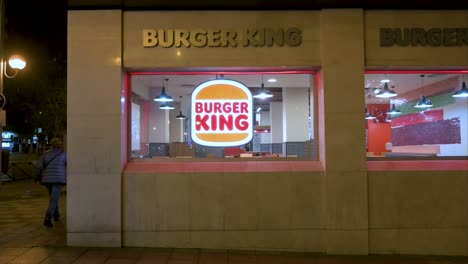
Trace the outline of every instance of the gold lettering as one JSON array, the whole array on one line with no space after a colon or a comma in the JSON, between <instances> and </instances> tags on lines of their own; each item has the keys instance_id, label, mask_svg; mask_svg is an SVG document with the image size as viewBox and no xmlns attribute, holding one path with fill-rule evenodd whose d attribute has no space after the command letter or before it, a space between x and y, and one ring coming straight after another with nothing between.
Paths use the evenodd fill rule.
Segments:
<instances>
[{"instance_id":1,"label":"gold lettering","mask_svg":"<svg viewBox=\"0 0 468 264\"><path fill-rule=\"evenodd\" d=\"M257 30L255 29L248 29L244 31L243 38L243 46L245 47L251 45L255 47L259 44L258 43L255 37L257 33Z\"/></svg>"},{"instance_id":2,"label":"gold lettering","mask_svg":"<svg viewBox=\"0 0 468 264\"><path fill-rule=\"evenodd\" d=\"M159 29L161 30L158 30L158 41L160 46L165 48L172 47L174 43L174 30L170 29L166 30Z\"/></svg>"},{"instance_id":3,"label":"gold lettering","mask_svg":"<svg viewBox=\"0 0 468 264\"><path fill-rule=\"evenodd\" d=\"M284 38L286 45L294 47L300 45L302 41L301 30L297 28L293 27L286 30L285 34L285 38Z\"/></svg>"},{"instance_id":4,"label":"gold lettering","mask_svg":"<svg viewBox=\"0 0 468 264\"><path fill-rule=\"evenodd\" d=\"M207 36L208 42L208 46L211 47L218 47L221 45L220 38L220 30L208 30Z\"/></svg>"},{"instance_id":5,"label":"gold lettering","mask_svg":"<svg viewBox=\"0 0 468 264\"><path fill-rule=\"evenodd\" d=\"M189 35L190 35L188 30L182 30L176 29L175 32L175 37L174 46L177 47L181 47L182 45L185 47L190 47L190 42L188 41Z\"/></svg>"},{"instance_id":6,"label":"gold lettering","mask_svg":"<svg viewBox=\"0 0 468 264\"><path fill-rule=\"evenodd\" d=\"M194 29L190 30L186 29L143 29L143 47L154 47L158 46L166 48L173 47L179 48L184 47L231 47L243 46L244 47L250 46L254 47L273 46L300 46L302 41L301 30L293 27L286 30L282 28L277 29L265 28L251 28L240 31L232 30L227 30L215 29L217 30ZM449 32L446 42L453 42L458 46L461 42L466 41L466 37L460 29L456 29ZM460 42L458 34L462 40Z\"/></svg>"},{"instance_id":7,"label":"gold lettering","mask_svg":"<svg viewBox=\"0 0 468 264\"><path fill-rule=\"evenodd\" d=\"M265 33L266 29L264 28L260 29L259 29L257 34L258 36L258 46L265 46Z\"/></svg>"},{"instance_id":8,"label":"gold lettering","mask_svg":"<svg viewBox=\"0 0 468 264\"><path fill-rule=\"evenodd\" d=\"M193 46L198 47L202 47L206 46L207 42L206 34L207 34L206 30L200 29L195 29L190 32L190 42Z\"/></svg>"},{"instance_id":9,"label":"gold lettering","mask_svg":"<svg viewBox=\"0 0 468 264\"><path fill-rule=\"evenodd\" d=\"M226 47L229 45L232 47L236 47L237 45L237 43L235 39L237 35L237 32L232 30L228 30L224 31L221 31L221 45L222 47Z\"/></svg>"},{"instance_id":10,"label":"gold lettering","mask_svg":"<svg viewBox=\"0 0 468 264\"><path fill-rule=\"evenodd\" d=\"M146 47L153 47L157 45L157 34L156 30L152 29L144 29L143 32L143 46Z\"/></svg>"},{"instance_id":11,"label":"gold lettering","mask_svg":"<svg viewBox=\"0 0 468 264\"><path fill-rule=\"evenodd\" d=\"M273 43L275 43L279 46L283 46L283 31L282 29L278 29L276 32L274 29L265 29L266 32L265 33L266 46L273 46Z\"/></svg>"}]
</instances>

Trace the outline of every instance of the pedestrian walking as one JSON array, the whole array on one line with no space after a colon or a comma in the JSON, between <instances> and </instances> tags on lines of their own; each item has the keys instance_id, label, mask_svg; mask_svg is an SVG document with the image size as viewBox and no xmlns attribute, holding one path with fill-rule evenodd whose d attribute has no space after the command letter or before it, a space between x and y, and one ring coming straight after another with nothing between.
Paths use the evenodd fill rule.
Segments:
<instances>
[{"instance_id":1,"label":"pedestrian walking","mask_svg":"<svg viewBox=\"0 0 468 264\"><path fill-rule=\"evenodd\" d=\"M52 148L51 150L44 152L40 159L39 164L34 181L39 182L47 188L49 195L49 204L45 215L44 224L47 227L53 227L52 218L56 221L58 221L60 217L59 206L59 199L62 188L66 185L67 180L66 175L67 156L63 149L62 139L55 138L50 141Z\"/></svg>"}]
</instances>

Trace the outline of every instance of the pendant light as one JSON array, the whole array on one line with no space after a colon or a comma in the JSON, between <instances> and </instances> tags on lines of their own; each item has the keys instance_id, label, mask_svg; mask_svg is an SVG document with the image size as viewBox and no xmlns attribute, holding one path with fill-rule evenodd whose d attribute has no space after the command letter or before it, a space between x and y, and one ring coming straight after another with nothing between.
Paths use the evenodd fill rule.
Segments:
<instances>
[{"instance_id":1,"label":"pendant light","mask_svg":"<svg viewBox=\"0 0 468 264\"><path fill-rule=\"evenodd\" d=\"M365 110L366 114L365 115L365 119L369 120L374 119L376 119L376 117L369 112L366 106Z\"/></svg>"},{"instance_id":2,"label":"pendant light","mask_svg":"<svg viewBox=\"0 0 468 264\"><path fill-rule=\"evenodd\" d=\"M165 80L163 75L163 85L161 95L155 97L153 100L159 102L172 102L173 100L173 98L166 94L164 83L164 79L166 82L170 79L166 78ZM160 108L161 110L161 107Z\"/></svg>"},{"instance_id":3,"label":"pendant light","mask_svg":"<svg viewBox=\"0 0 468 264\"><path fill-rule=\"evenodd\" d=\"M187 116L183 115L181 109L179 115L176 116L176 119L185 120L187 119ZM180 96L180 99L182 105L182 96Z\"/></svg>"},{"instance_id":4,"label":"pendant light","mask_svg":"<svg viewBox=\"0 0 468 264\"><path fill-rule=\"evenodd\" d=\"M397 96L397 93L394 91L388 88L388 84L386 81L384 84L384 89L377 94L376 97L381 98L388 98Z\"/></svg>"},{"instance_id":5,"label":"pendant light","mask_svg":"<svg viewBox=\"0 0 468 264\"><path fill-rule=\"evenodd\" d=\"M176 108L171 104L172 103L166 102L162 104L161 104L159 108L159 109L166 110L172 110Z\"/></svg>"},{"instance_id":6,"label":"pendant light","mask_svg":"<svg viewBox=\"0 0 468 264\"><path fill-rule=\"evenodd\" d=\"M426 75L419 75L421 76L422 84L421 86L422 90L422 95L417 103L414 107L417 108L429 108L433 106L432 102L424 96L424 87L423 83L424 77Z\"/></svg>"},{"instance_id":7,"label":"pendant light","mask_svg":"<svg viewBox=\"0 0 468 264\"><path fill-rule=\"evenodd\" d=\"M465 80L465 75L463 75L463 77L462 88L453 94L452 97L468 97L468 91Z\"/></svg>"},{"instance_id":8,"label":"pendant light","mask_svg":"<svg viewBox=\"0 0 468 264\"><path fill-rule=\"evenodd\" d=\"M401 111L397 109L396 110L395 104L392 104L392 108L387 111L386 114L391 115L396 115L401 114Z\"/></svg>"},{"instance_id":9,"label":"pendant light","mask_svg":"<svg viewBox=\"0 0 468 264\"><path fill-rule=\"evenodd\" d=\"M262 99L269 98L273 97L273 95L270 91L265 89L263 81L263 73L262 76L261 90L256 93L253 97L256 98Z\"/></svg>"}]
</instances>

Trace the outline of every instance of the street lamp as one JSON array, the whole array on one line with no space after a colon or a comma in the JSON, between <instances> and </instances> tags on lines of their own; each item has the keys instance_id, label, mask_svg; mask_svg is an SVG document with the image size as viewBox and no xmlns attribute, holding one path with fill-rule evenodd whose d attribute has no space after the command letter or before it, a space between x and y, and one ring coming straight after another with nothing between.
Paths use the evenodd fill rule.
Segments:
<instances>
[{"instance_id":1,"label":"street lamp","mask_svg":"<svg viewBox=\"0 0 468 264\"><path fill-rule=\"evenodd\" d=\"M2 158L3 152L3 128L6 124L6 112L3 108L6 102L6 98L3 94L3 76L10 78L14 78L18 74L18 70L22 70L26 65L26 63L23 57L19 55L12 55L8 61L8 66L5 60L0 56L1 61L0 68L1 73L0 76L0 136L0 146L2 146L0 153L0 168L0 170L2 176L4 171L8 170L8 165L3 163L3 156ZM13 73L9 74L7 69L9 65L12 70L13 68ZM3 168L2 166L7 166L7 168Z\"/></svg>"},{"instance_id":2,"label":"street lamp","mask_svg":"<svg viewBox=\"0 0 468 264\"><path fill-rule=\"evenodd\" d=\"M4 44L4 37L5 29L4 31L5 19L5 0L0 0L0 73L0 135L0 146L2 146L3 137L2 133L3 131L3 127L6 123L6 113L3 107L6 101L3 92L3 76L6 76L8 78L14 78L17 74L19 69L23 69L26 65L25 60L21 57L17 55L10 56L9 63L10 67L15 71L11 76L7 72L7 65L4 59L5 55ZM8 164L6 168L2 168L3 164L2 153L3 148L0 149L0 172L3 176L3 172L8 169Z\"/></svg>"},{"instance_id":3,"label":"street lamp","mask_svg":"<svg viewBox=\"0 0 468 264\"><path fill-rule=\"evenodd\" d=\"M6 61L3 62L4 66L3 64L4 75L9 78L13 78L17 75L18 71L19 70L23 70L26 65L26 63L23 57L19 55L13 55L9 58L8 62L9 66L14 70L14 73L11 75L8 74L7 69Z\"/></svg>"}]
</instances>

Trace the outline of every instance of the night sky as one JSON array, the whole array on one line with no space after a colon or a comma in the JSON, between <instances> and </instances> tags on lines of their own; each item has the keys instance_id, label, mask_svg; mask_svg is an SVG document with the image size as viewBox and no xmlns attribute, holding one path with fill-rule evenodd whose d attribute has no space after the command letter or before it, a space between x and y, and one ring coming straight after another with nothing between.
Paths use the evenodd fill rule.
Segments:
<instances>
[{"instance_id":1,"label":"night sky","mask_svg":"<svg viewBox=\"0 0 468 264\"><path fill-rule=\"evenodd\" d=\"M32 133L38 124L33 120L39 120L34 116L45 110L44 106L53 95L57 94L57 87L66 90L66 65L67 43L67 11L66 0L41 1L31 0L4 0L5 9L4 48L4 57L6 61L13 53L23 56L27 63L26 67L18 72L14 79L4 78L3 94L7 97L5 106L7 121L4 130L17 132L26 135ZM48 117L55 115L66 116L66 109L62 108L58 113L43 116ZM66 97L59 99L66 102Z\"/></svg>"},{"instance_id":2,"label":"night sky","mask_svg":"<svg viewBox=\"0 0 468 264\"><path fill-rule=\"evenodd\" d=\"M5 81L4 91L9 88L15 89L17 85L26 86L25 89L30 89L37 78L55 78L57 73L58 75L66 73L67 23L67 10L66 1L7 0L5 0L5 32L4 39L5 53L4 57L8 58L12 54L17 53L22 55L27 61L27 65L25 69L21 71L15 79Z\"/></svg>"}]
</instances>

